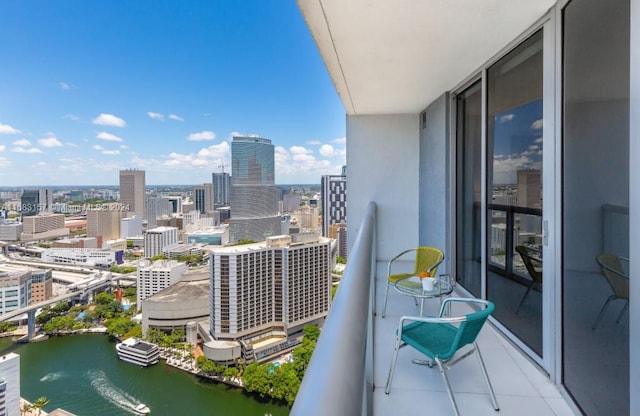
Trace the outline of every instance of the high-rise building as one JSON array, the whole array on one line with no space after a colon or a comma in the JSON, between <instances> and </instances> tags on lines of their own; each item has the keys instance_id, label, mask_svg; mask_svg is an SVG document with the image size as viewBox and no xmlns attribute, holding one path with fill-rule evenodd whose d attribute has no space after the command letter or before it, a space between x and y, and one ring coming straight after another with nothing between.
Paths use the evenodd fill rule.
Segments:
<instances>
[{"instance_id":1,"label":"high-rise building","mask_svg":"<svg viewBox=\"0 0 640 416\"><path fill-rule=\"evenodd\" d=\"M338 224L342 222L346 222L347 206L347 185L346 176L342 175L324 175L321 179L322 218L323 228L323 235L329 237L329 228L331 225ZM346 168L343 168L343 172L346 172Z\"/></svg>"},{"instance_id":2,"label":"high-rise building","mask_svg":"<svg viewBox=\"0 0 640 416\"><path fill-rule=\"evenodd\" d=\"M231 178L229 173L222 172L220 173L212 173L212 179L214 195L214 207L216 208L225 206L229 205L229 199L231 183Z\"/></svg>"},{"instance_id":3,"label":"high-rise building","mask_svg":"<svg viewBox=\"0 0 640 416\"><path fill-rule=\"evenodd\" d=\"M21 197L21 214L24 216L31 216L40 213L52 213L53 198L52 189L42 188L35 190L24 190Z\"/></svg>"},{"instance_id":4,"label":"high-rise building","mask_svg":"<svg viewBox=\"0 0 640 416\"><path fill-rule=\"evenodd\" d=\"M127 216L137 215L144 219L145 213L145 171L134 169L128 169L119 171L120 187L120 201L128 210Z\"/></svg>"},{"instance_id":5,"label":"high-rise building","mask_svg":"<svg viewBox=\"0 0 640 416\"><path fill-rule=\"evenodd\" d=\"M126 216L127 212L116 209L103 209L98 210L89 210L87 213L87 237L102 237L102 241L113 240L120 238L120 220Z\"/></svg>"},{"instance_id":6,"label":"high-rise building","mask_svg":"<svg viewBox=\"0 0 640 416\"><path fill-rule=\"evenodd\" d=\"M164 227L159 227L146 231L144 238L144 258L150 258L154 256L164 254L165 251L178 245L178 227L170 227L162 226Z\"/></svg>"},{"instance_id":7,"label":"high-rise building","mask_svg":"<svg viewBox=\"0 0 640 416\"><path fill-rule=\"evenodd\" d=\"M163 197L149 197L145 199L145 204L147 223L147 229L155 228L157 225L157 221L158 217L167 216L172 212L172 205L170 200Z\"/></svg>"},{"instance_id":8,"label":"high-rise building","mask_svg":"<svg viewBox=\"0 0 640 416\"><path fill-rule=\"evenodd\" d=\"M140 308L143 300L168 287L178 282L180 278L188 269L187 264L173 260L157 260L153 262L145 260L138 263L137 268L137 307Z\"/></svg>"},{"instance_id":9,"label":"high-rise building","mask_svg":"<svg viewBox=\"0 0 640 416\"><path fill-rule=\"evenodd\" d=\"M211 293L210 332L217 339L258 341L262 335L267 338L282 330L294 332L304 325L325 317L329 309L331 296L331 263L332 241L316 234L283 235L270 237L259 243L212 249L210 257L211 271Z\"/></svg>"},{"instance_id":10,"label":"high-rise building","mask_svg":"<svg viewBox=\"0 0 640 416\"><path fill-rule=\"evenodd\" d=\"M173 196L169 195L171 196L162 196L169 201L170 205L170 213L175 213L180 214L183 212L182 205L182 197L178 195L179 196Z\"/></svg>"},{"instance_id":11,"label":"high-rise building","mask_svg":"<svg viewBox=\"0 0 640 416\"><path fill-rule=\"evenodd\" d=\"M193 190L195 207L196 210L203 214L209 213L213 211L214 201L214 187L212 183L204 183L199 185L194 186Z\"/></svg>"},{"instance_id":12,"label":"high-rise building","mask_svg":"<svg viewBox=\"0 0 640 416\"><path fill-rule=\"evenodd\" d=\"M31 271L27 269L14 270L6 269L0 269L0 296L3 300L0 304L0 314L6 313L29 305L31 303L32 281Z\"/></svg>"},{"instance_id":13,"label":"high-rise building","mask_svg":"<svg viewBox=\"0 0 640 416\"><path fill-rule=\"evenodd\" d=\"M20 397L20 358L18 354L14 353L0 355L0 414L4 416L18 416L21 414Z\"/></svg>"},{"instance_id":14,"label":"high-rise building","mask_svg":"<svg viewBox=\"0 0 640 416\"><path fill-rule=\"evenodd\" d=\"M232 170L230 199L231 217L229 221L230 243L234 243L242 240L264 241L267 237L280 234L280 217L278 211L277 189L275 185L274 170L274 147L269 139L257 137L234 136L232 143Z\"/></svg>"},{"instance_id":15,"label":"high-rise building","mask_svg":"<svg viewBox=\"0 0 640 416\"><path fill-rule=\"evenodd\" d=\"M142 218L138 216L134 216L127 218L122 218L120 222L120 238L125 239L131 237L142 236Z\"/></svg>"}]
</instances>

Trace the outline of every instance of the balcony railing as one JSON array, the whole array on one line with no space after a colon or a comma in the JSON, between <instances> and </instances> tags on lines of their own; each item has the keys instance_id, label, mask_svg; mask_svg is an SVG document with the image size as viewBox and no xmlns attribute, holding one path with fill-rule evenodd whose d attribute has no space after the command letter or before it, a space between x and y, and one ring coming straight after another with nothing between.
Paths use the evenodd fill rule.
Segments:
<instances>
[{"instance_id":1,"label":"balcony railing","mask_svg":"<svg viewBox=\"0 0 640 416\"><path fill-rule=\"evenodd\" d=\"M337 292L311 359L290 414L295 416L332 415L364 415L372 413L373 377L373 321L375 288L374 281L375 265L376 205L372 201L368 206L355 240Z\"/></svg>"}]
</instances>

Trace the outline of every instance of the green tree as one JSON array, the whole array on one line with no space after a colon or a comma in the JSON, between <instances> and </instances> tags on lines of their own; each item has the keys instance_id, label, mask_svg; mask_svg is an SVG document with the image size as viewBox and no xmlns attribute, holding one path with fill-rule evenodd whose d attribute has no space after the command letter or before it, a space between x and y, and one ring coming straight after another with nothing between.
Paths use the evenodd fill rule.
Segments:
<instances>
[{"instance_id":1,"label":"green tree","mask_svg":"<svg viewBox=\"0 0 640 416\"><path fill-rule=\"evenodd\" d=\"M112 336L120 338L133 329L137 324L127 317L113 317L115 318L108 319L105 323L108 333Z\"/></svg>"},{"instance_id":2,"label":"green tree","mask_svg":"<svg viewBox=\"0 0 640 416\"><path fill-rule=\"evenodd\" d=\"M66 312L70 309L71 305L68 301L63 301L56 303L51 309L52 312L56 314L61 314Z\"/></svg>"},{"instance_id":3,"label":"green tree","mask_svg":"<svg viewBox=\"0 0 640 416\"><path fill-rule=\"evenodd\" d=\"M55 316L45 324L44 324L43 328L46 333L54 333L66 330L72 330L75 322L71 316Z\"/></svg>"},{"instance_id":4,"label":"green tree","mask_svg":"<svg viewBox=\"0 0 640 416\"><path fill-rule=\"evenodd\" d=\"M150 261L162 260L166 260L167 258L166 256L162 254L158 254L150 258Z\"/></svg>"},{"instance_id":5,"label":"green tree","mask_svg":"<svg viewBox=\"0 0 640 416\"><path fill-rule=\"evenodd\" d=\"M129 240L128 240L126 244L126 247L129 248L133 248L134 244L133 241Z\"/></svg>"},{"instance_id":6,"label":"green tree","mask_svg":"<svg viewBox=\"0 0 640 416\"><path fill-rule=\"evenodd\" d=\"M42 396L35 400L34 404L33 402L33 406L37 411L37 415L41 414L43 408L50 402L46 397Z\"/></svg>"},{"instance_id":7,"label":"green tree","mask_svg":"<svg viewBox=\"0 0 640 416\"><path fill-rule=\"evenodd\" d=\"M342 264L346 264L346 259L342 257L338 256L336 260L337 263Z\"/></svg>"},{"instance_id":8,"label":"green tree","mask_svg":"<svg viewBox=\"0 0 640 416\"><path fill-rule=\"evenodd\" d=\"M96 293L94 300L96 304L101 305L106 305L114 301L115 300L115 296L110 294L106 292L101 292L97 294Z\"/></svg>"}]
</instances>

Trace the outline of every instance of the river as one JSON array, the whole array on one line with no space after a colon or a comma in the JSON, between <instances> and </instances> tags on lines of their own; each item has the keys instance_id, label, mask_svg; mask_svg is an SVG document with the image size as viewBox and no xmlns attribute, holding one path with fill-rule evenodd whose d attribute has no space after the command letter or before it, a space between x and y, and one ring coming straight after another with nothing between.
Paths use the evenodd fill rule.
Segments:
<instances>
[{"instance_id":1,"label":"river","mask_svg":"<svg viewBox=\"0 0 640 416\"><path fill-rule=\"evenodd\" d=\"M0 353L14 352L20 355L21 377L21 396L31 401L45 395L51 402L43 409L49 412L57 408L62 408L79 416L111 415L115 416L136 414L132 410L139 402L145 403L151 410L152 415L263 415L283 416L289 413L289 407L260 402L240 389L208 381L165 365L163 361L146 369L123 362L117 358L114 342L104 335L75 335L63 337L54 337L42 342L16 345L5 339L0 339Z\"/></svg>"}]
</instances>

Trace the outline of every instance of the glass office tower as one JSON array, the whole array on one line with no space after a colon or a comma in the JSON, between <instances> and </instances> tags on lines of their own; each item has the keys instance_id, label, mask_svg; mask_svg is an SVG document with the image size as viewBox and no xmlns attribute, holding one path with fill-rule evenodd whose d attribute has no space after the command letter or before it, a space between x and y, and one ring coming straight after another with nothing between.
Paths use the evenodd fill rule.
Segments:
<instances>
[{"instance_id":1,"label":"glass office tower","mask_svg":"<svg viewBox=\"0 0 640 416\"><path fill-rule=\"evenodd\" d=\"M257 137L235 136L232 142L232 169L230 207L231 205L231 217L229 223L229 234L230 242L234 243L243 240L263 241L269 236L281 234L280 217L278 213L277 194L274 176L274 147L269 139Z\"/></svg>"}]
</instances>

